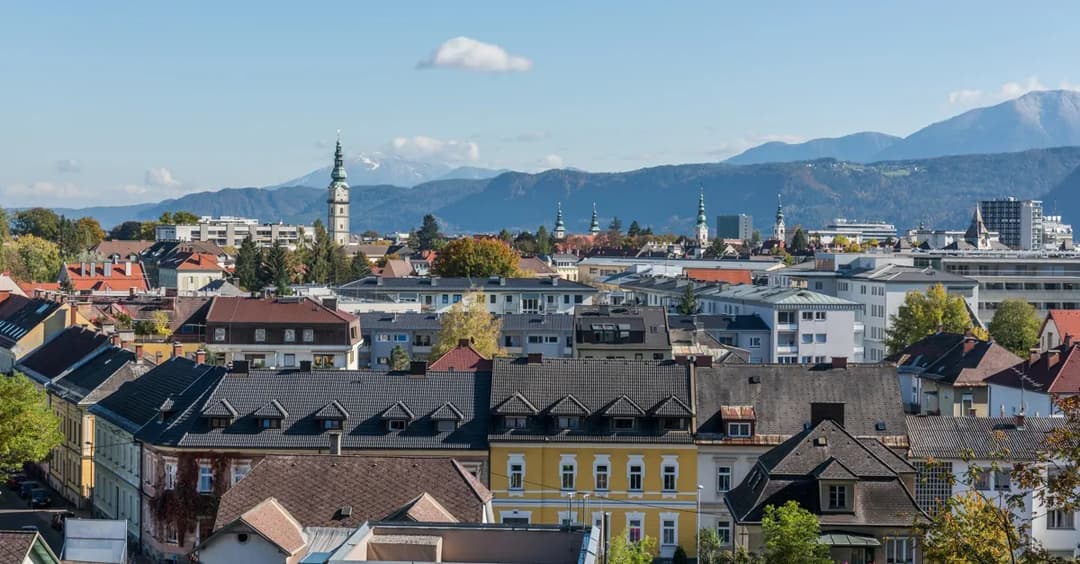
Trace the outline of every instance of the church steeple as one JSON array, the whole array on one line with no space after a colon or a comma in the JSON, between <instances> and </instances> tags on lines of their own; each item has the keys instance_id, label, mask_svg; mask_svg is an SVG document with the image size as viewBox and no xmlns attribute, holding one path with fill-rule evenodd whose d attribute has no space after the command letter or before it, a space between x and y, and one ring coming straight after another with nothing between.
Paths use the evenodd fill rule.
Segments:
<instances>
[{"instance_id":1,"label":"church steeple","mask_svg":"<svg viewBox=\"0 0 1080 564\"><path fill-rule=\"evenodd\" d=\"M561 201L557 205L557 215L553 232L553 237L557 240L565 239L566 234L565 229L561 207Z\"/></svg>"},{"instance_id":2,"label":"church steeple","mask_svg":"<svg viewBox=\"0 0 1080 564\"><path fill-rule=\"evenodd\" d=\"M776 217L776 222L774 228L774 239L783 243L785 240L786 233L781 198L781 196L778 192L777 197L778 203Z\"/></svg>"},{"instance_id":3,"label":"church steeple","mask_svg":"<svg viewBox=\"0 0 1080 564\"><path fill-rule=\"evenodd\" d=\"M590 232L592 235L596 235L600 233L600 228L599 226L597 208L594 201L591 221Z\"/></svg>"},{"instance_id":4,"label":"church steeple","mask_svg":"<svg viewBox=\"0 0 1080 564\"><path fill-rule=\"evenodd\" d=\"M696 239L699 247L705 247L708 243L708 231L707 220L705 212L705 208L703 190L699 193L699 200L697 220L695 230Z\"/></svg>"},{"instance_id":5,"label":"church steeple","mask_svg":"<svg viewBox=\"0 0 1080 564\"><path fill-rule=\"evenodd\" d=\"M349 187L346 181L347 175L344 164L343 152L339 130L334 159L334 166L331 172L331 182L328 187L328 218L327 230L331 238L336 244L345 245L349 242Z\"/></svg>"}]
</instances>

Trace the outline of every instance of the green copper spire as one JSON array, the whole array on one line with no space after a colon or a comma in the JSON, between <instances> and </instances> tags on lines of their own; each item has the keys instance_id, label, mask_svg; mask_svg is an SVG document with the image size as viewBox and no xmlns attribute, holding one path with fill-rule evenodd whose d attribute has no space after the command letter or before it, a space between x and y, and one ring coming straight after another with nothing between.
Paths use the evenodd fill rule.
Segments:
<instances>
[{"instance_id":1,"label":"green copper spire","mask_svg":"<svg viewBox=\"0 0 1080 564\"><path fill-rule=\"evenodd\" d=\"M705 213L705 208L703 190L699 196L699 202L697 220L697 226L701 226L706 225L707 221Z\"/></svg>"},{"instance_id":2,"label":"green copper spire","mask_svg":"<svg viewBox=\"0 0 1080 564\"><path fill-rule=\"evenodd\" d=\"M344 165L343 151L340 138L340 132L339 132L336 146L335 155L334 167L331 173L331 177L334 182L346 181L347 175Z\"/></svg>"},{"instance_id":3,"label":"green copper spire","mask_svg":"<svg viewBox=\"0 0 1080 564\"><path fill-rule=\"evenodd\" d=\"M557 215L555 225L553 233L554 238L559 240L564 239L566 234L565 229L563 217L561 207L561 201L557 205Z\"/></svg>"},{"instance_id":4,"label":"green copper spire","mask_svg":"<svg viewBox=\"0 0 1080 564\"><path fill-rule=\"evenodd\" d=\"M778 222L782 222L784 218L783 212L782 210L781 195L778 193L777 197L778 203L776 218Z\"/></svg>"},{"instance_id":5,"label":"green copper spire","mask_svg":"<svg viewBox=\"0 0 1080 564\"><path fill-rule=\"evenodd\" d=\"M594 201L593 206L592 216L591 220L590 233L594 235L599 234L600 230L596 205Z\"/></svg>"}]
</instances>

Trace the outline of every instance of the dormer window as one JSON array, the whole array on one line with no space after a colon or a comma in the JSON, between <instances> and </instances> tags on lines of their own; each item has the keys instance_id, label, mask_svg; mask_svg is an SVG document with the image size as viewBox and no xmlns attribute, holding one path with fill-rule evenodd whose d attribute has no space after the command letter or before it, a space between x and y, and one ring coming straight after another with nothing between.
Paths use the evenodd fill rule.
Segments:
<instances>
[{"instance_id":1,"label":"dormer window","mask_svg":"<svg viewBox=\"0 0 1080 564\"><path fill-rule=\"evenodd\" d=\"M754 425L756 421L756 413L752 405L721 405L719 412L727 438L749 438L753 436L754 432Z\"/></svg>"},{"instance_id":2,"label":"dormer window","mask_svg":"<svg viewBox=\"0 0 1080 564\"><path fill-rule=\"evenodd\" d=\"M613 429L617 431L629 431L635 429L635 419L628 417L617 417L612 420Z\"/></svg>"},{"instance_id":3,"label":"dormer window","mask_svg":"<svg viewBox=\"0 0 1080 564\"><path fill-rule=\"evenodd\" d=\"M581 427L582 421L581 417L573 416L558 416L558 425L560 429L578 429Z\"/></svg>"},{"instance_id":4,"label":"dormer window","mask_svg":"<svg viewBox=\"0 0 1080 564\"><path fill-rule=\"evenodd\" d=\"M403 419L388 419L387 422L387 429L390 431L404 431L407 425L407 421Z\"/></svg>"},{"instance_id":5,"label":"dormer window","mask_svg":"<svg viewBox=\"0 0 1080 564\"><path fill-rule=\"evenodd\" d=\"M683 418L665 418L663 422L663 426L665 430L685 430L687 427L687 420Z\"/></svg>"},{"instance_id":6,"label":"dormer window","mask_svg":"<svg viewBox=\"0 0 1080 564\"><path fill-rule=\"evenodd\" d=\"M259 420L261 429L281 429L281 418L263 418Z\"/></svg>"},{"instance_id":7,"label":"dormer window","mask_svg":"<svg viewBox=\"0 0 1080 564\"><path fill-rule=\"evenodd\" d=\"M524 416L505 416L504 419L504 429L522 429L526 428L527 422L527 418Z\"/></svg>"},{"instance_id":8,"label":"dormer window","mask_svg":"<svg viewBox=\"0 0 1080 564\"><path fill-rule=\"evenodd\" d=\"M451 432L457 429L457 422L453 420L441 420L436 422L436 427L438 432Z\"/></svg>"},{"instance_id":9,"label":"dormer window","mask_svg":"<svg viewBox=\"0 0 1080 564\"><path fill-rule=\"evenodd\" d=\"M325 430L338 430L342 429L342 424L343 422L339 419L324 419L322 422L322 428Z\"/></svg>"},{"instance_id":10,"label":"dormer window","mask_svg":"<svg viewBox=\"0 0 1080 564\"><path fill-rule=\"evenodd\" d=\"M828 484L826 488L827 490L827 509L831 511L843 511L850 510L852 505L852 497L851 492L852 486L847 484Z\"/></svg>"},{"instance_id":11,"label":"dormer window","mask_svg":"<svg viewBox=\"0 0 1080 564\"><path fill-rule=\"evenodd\" d=\"M228 427L232 421L226 417L210 417L210 427L213 429L220 429Z\"/></svg>"},{"instance_id":12,"label":"dormer window","mask_svg":"<svg viewBox=\"0 0 1080 564\"><path fill-rule=\"evenodd\" d=\"M752 424L749 422L729 422L727 425L727 436L730 438L749 438L752 434Z\"/></svg>"}]
</instances>

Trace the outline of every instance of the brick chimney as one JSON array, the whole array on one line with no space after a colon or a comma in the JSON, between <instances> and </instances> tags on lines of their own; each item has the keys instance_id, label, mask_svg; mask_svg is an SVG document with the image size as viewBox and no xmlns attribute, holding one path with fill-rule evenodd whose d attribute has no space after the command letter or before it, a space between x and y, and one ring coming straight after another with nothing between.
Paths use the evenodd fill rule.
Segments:
<instances>
[{"instance_id":1,"label":"brick chimney","mask_svg":"<svg viewBox=\"0 0 1080 564\"><path fill-rule=\"evenodd\" d=\"M528 353L527 358L527 364L541 364L543 360L543 353Z\"/></svg>"},{"instance_id":2,"label":"brick chimney","mask_svg":"<svg viewBox=\"0 0 1080 564\"><path fill-rule=\"evenodd\" d=\"M848 361L847 357L843 356L835 356L831 358L831 368L836 369L846 369L848 366Z\"/></svg>"},{"instance_id":3,"label":"brick chimney","mask_svg":"<svg viewBox=\"0 0 1080 564\"><path fill-rule=\"evenodd\" d=\"M973 351L976 345L977 341L975 338L965 338L963 344L963 355L965 356Z\"/></svg>"},{"instance_id":4,"label":"brick chimney","mask_svg":"<svg viewBox=\"0 0 1080 564\"><path fill-rule=\"evenodd\" d=\"M195 354L195 362L198 364L206 364L206 349L198 349Z\"/></svg>"},{"instance_id":5,"label":"brick chimney","mask_svg":"<svg viewBox=\"0 0 1080 564\"><path fill-rule=\"evenodd\" d=\"M469 347L471 344L471 339L467 338L461 338L463 339L459 339L457 347L462 348Z\"/></svg>"},{"instance_id":6,"label":"brick chimney","mask_svg":"<svg viewBox=\"0 0 1080 564\"><path fill-rule=\"evenodd\" d=\"M1026 418L1025 414L1023 410L1022 410L1016 414L1014 418L1014 424L1017 430L1022 430L1025 428Z\"/></svg>"},{"instance_id":7,"label":"brick chimney","mask_svg":"<svg viewBox=\"0 0 1080 564\"><path fill-rule=\"evenodd\" d=\"M1038 361L1041 355L1037 348L1033 348L1029 350L1029 365L1035 365Z\"/></svg>"},{"instance_id":8,"label":"brick chimney","mask_svg":"<svg viewBox=\"0 0 1080 564\"><path fill-rule=\"evenodd\" d=\"M172 346L172 358L175 358L183 356L183 348L182 344L178 342L174 342Z\"/></svg>"},{"instance_id":9,"label":"brick chimney","mask_svg":"<svg viewBox=\"0 0 1080 564\"><path fill-rule=\"evenodd\" d=\"M77 325L78 309L76 305L72 303L73 304L68 304L68 309L70 322L70 326L74 326Z\"/></svg>"},{"instance_id":10,"label":"brick chimney","mask_svg":"<svg viewBox=\"0 0 1080 564\"><path fill-rule=\"evenodd\" d=\"M110 337L110 342L113 346L118 347L121 345L121 341L120 336L118 333L113 333Z\"/></svg>"},{"instance_id":11,"label":"brick chimney","mask_svg":"<svg viewBox=\"0 0 1080 564\"><path fill-rule=\"evenodd\" d=\"M1071 348L1073 344L1073 337L1072 335L1067 333L1064 337L1063 342L1064 347L1067 348Z\"/></svg>"},{"instance_id":12,"label":"brick chimney","mask_svg":"<svg viewBox=\"0 0 1080 564\"><path fill-rule=\"evenodd\" d=\"M409 367L409 374L413 376L421 376L426 375L427 369L427 361L411 361Z\"/></svg>"},{"instance_id":13,"label":"brick chimney","mask_svg":"<svg viewBox=\"0 0 1080 564\"><path fill-rule=\"evenodd\" d=\"M134 352L137 360L141 361L143 358L144 347L142 343L135 343L134 348Z\"/></svg>"}]
</instances>

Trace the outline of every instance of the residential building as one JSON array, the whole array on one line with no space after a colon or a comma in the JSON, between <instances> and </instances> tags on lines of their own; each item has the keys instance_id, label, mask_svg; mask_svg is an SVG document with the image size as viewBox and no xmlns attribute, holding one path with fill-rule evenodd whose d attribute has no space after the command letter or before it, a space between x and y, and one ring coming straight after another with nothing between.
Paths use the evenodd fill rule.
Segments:
<instances>
[{"instance_id":1,"label":"residential building","mask_svg":"<svg viewBox=\"0 0 1080 564\"><path fill-rule=\"evenodd\" d=\"M995 505L1012 512L1017 524L1027 527L1032 540L1055 557L1072 560L1079 541L1076 512L1050 507L1035 491L1024 487L1015 480L1011 471L1015 464L1041 464L1040 452L1049 433L1067 424L1063 417L1027 417L1020 415L1016 417L979 417L913 416L908 418L907 426L910 439L910 460L919 473L915 488L915 500L928 511L935 511L943 499L975 490ZM1005 501L1011 496L1022 496L1022 507ZM972 480L972 466L981 467L977 478Z\"/></svg>"},{"instance_id":2,"label":"residential building","mask_svg":"<svg viewBox=\"0 0 1080 564\"><path fill-rule=\"evenodd\" d=\"M490 442L491 486L496 517L501 523L598 524L604 512L610 513L612 534L627 534L632 541L647 535L658 540L661 558L670 558L680 545L691 557L695 556L697 479L695 450L690 430L694 413L690 374L687 365L673 362L594 359L546 359L536 356L515 359L495 358L492 372Z\"/></svg>"},{"instance_id":3,"label":"residential building","mask_svg":"<svg viewBox=\"0 0 1080 564\"><path fill-rule=\"evenodd\" d=\"M157 241L147 248L139 255L144 270L151 287L156 288L161 286L159 268L160 264L171 259L175 254L190 253L198 253L215 257L219 266L228 269L235 266L235 255L229 253L222 247L212 242L206 241L193 241L189 242L173 241Z\"/></svg>"},{"instance_id":4,"label":"residential building","mask_svg":"<svg viewBox=\"0 0 1080 564\"><path fill-rule=\"evenodd\" d=\"M240 360L245 361L253 368L270 367L300 367L302 362L310 362L314 368L355 369L358 365L358 349L361 342L360 325L357 316L337 310L332 300L329 306L310 298L281 297L272 299L227 297L215 297L206 314L206 347L213 363L226 364Z\"/></svg>"},{"instance_id":5,"label":"residential building","mask_svg":"<svg viewBox=\"0 0 1080 564\"><path fill-rule=\"evenodd\" d=\"M895 240L897 236L897 230L895 225L882 221L861 221L838 218L822 229L808 231L808 236L820 238L822 244L831 245L838 236L842 236L852 243L863 244L871 241L884 242L888 240Z\"/></svg>"},{"instance_id":6,"label":"residential building","mask_svg":"<svg viewBox=\"0 0 1080 564\"><path fill-rule=\"evenodd\" d=\"M555 275L547 279L494 277L486 278L386 278L373 276L347 283L334 289L337 294L344 297L392 304L401 303L419 303L423 312L445 312L458 302L469 299L478 292L482 293L489 312L495 314L518 313L572 313L577 305L591 305L598 293L597 289L587 285L562 279Z\"/></svg>"},{"instance_id":7,"label":"residential building","mask_svg":"<svg viewBox=\"0 0 1080 564\"><path fill-rule=\"evenodd\" d=\"M784 264L771 257L761 260L707 260L646 256L637 257L631 256L590 256L578 262L578 281L599 281L611 276L629 271L651 270L665 276L684 276L686 269L732 270L751 272L751 276L756 277L774 269L783 268Z\"/></svg>"},{"instance_id":8,"label":"residential building","mask_svg":"<svg viewBox=\"0 0 1080 564\"><path fill-rule=\"evenodd\" d=\"M601 306L580 306L574 313L574 357L579 358L593 358L647 360L663 360L672 358L672 346L665 309L661 307L639 306Z\"/></svg>"},{"instance_id":9,"label":"residential building","mask_svg":"<svg viewBox=\"0 0 1080 564\"><path fill-rule=\"evenodd\" d=\"M1004 369L988 377L984 381L989 391L988 402L988 415L1012 416L1025 414L1037 417L1041 415L1062 415L1057 400L1076 395L1080 389L1080 343L1074 343L1068 335L1064 342L1056 347L1040 353L1032 352L1023 362Z\"/></svg>"},{"instance_id":10,"label":"residential building","mask_svg":"<svg viewBox=\"0 0 1080 564\"><path fill-rule=\"evenodd\" d=\"M1061 215L1048 215L1043 217L1043 233L1042 242L1044 250L1058 250L1069 251L1073 250L1073 229L1071 225L1064 223Z\"/></svg>"},{"instance_id":11,"label":"residential building","mask_svg":"<svg viewBox=\"0 0 1080 564\"><path fill-rule=\"evenodd\" d=\"M190 252L180 252L172 255L158 264L158 285L167 290L175 290L177 295L195 295L201 291L213 282L225 280L227 272L218 262L217 257L208 253Z\"/></svg>"},{"instance_id":12,"label":"residential building","mask_svg":"<svg viewBox=\"0 0 1080 564\"><path fill-rule=\"evenodd\" d=\"M563 279L575 282L578 282L579 270L577 264L581 259L577 255L562 253L554 253L547 258L550 265Z\"/></svg>"},{"instance_id":13,"label":"residential building","mask_svg":"<svg viewBox=\"0 0 1080 564\"><path fill-rule=\"evenodd\" d=\"M428 365L428 370L436 372L490 372L492 367L491 359L484 356L473 347L469 339L461 339L455 347L444 353ZM410 364L410 369L414 365Z\"/></svg>"},{"instance_id":14,"label":"residential building","mask_svg":"<svg viewBox=\"0 0 1080 564\"><path fill-rule=\"evenodd\" d=\"M114 296L118 297L148 293L150 285L141 262L133 260L121 260L115 257L109 261L102 262L64 263L59 274L60 287L70 287L73 293L81 295L104 296Z\"/></svg>"},{"instance_id":15,"label":"residential building","mask_svg":"<svg viewBox=\"0 0 1080 564\"><path fill-rule=\"evenodd\" d=\"M887 365L845 365L840 363L811 366L768 365L695 367L697 425L695 439L697 446L698 481L705 487L701 490L702 527L714 529L725 546L731 547L736 540L733 514L724 501L725 494L744 481L757 466L759 458L775 447L825 419L838 421L854 436L898 449L906 447L905 421L894 371Z\"/></svg>"},{"instance_id":16,"label":"residential building","mask_svg":"<svg viewBox=\"0 0 1080 564\"><path fill-rule=\"evenodd\" d=\"M37 530L0 530L0 561L16 564L60 564L61 560L51 549L43 536Z\"/></svg>"},{"instance_id":17,"label":"residential building","mask_svg":"<svg viewBox=\"0 0 1080 564\"><path fill-rule=\"evenodd\" d=\"M702 313L735 316L756 315L770 328L769 343L771 349L760 355L766 363L806 364L826 362L833 357L842 357L857 362L863 361L863 326L856 322L856 315L863 310L863 306L855 302L804 289L745 285L737 285L698 294L698 300Z\"/></svg>"},{"instance_id":18,"label":"residential building","mask_svg":"<svg viewBox=\"0 0 1080 564\"><path fill-rule=\"evenodd\" d=\"M1080 340L1080 310L1066 310L1054 309L1047 312L1039 333L1039 347L1042 352L1059 346L1065 341L1066 337L1070 337L1074 340Z\"/></svg>"},{"instance_id":19,"label":"residential building","mask_svg":"<svg viewBox=\"0 0 1080 564\"><path fill-rule=\"evenodd\" d=\"M500 316L500 344L506 354L516 356L526 356L530 354L540 354L549 358L574 356L574 329L576 316L559 314L505 314ZM596 306L579 306L583 308Z\"/></svg>"},{"instance_id":20,"label":"residential building","mask_svg":"<svg viewBox=\"0 0 1080 564\"><path fill-rule=\"evenodd\" d=\"M212 217L203 215L196 224L181 225L177 224L163 224L155 227L155 239L159 242L208 242L223 247L232 247L238 249L249 236L258 247L269 247L277 243L294 250L302 238L305 243L313 242L314 235L314 227L279 223L261 223L256 219L230 216Z\"/></svg>"},{"instance_id":21,"label":"residential building","mask_svg":"<svg viewBox=\"0 0 1080 564\"><path fill-rule=\"evenodd\" d=\"M29 353L68 327L80 320L76 309L69 304L38 298L29 299L18 296L10 296L0 304L0 373L10 374L16 363Z\"/></svg>"},{"instance_id":22,"label":"residential building","mask_svg":"<svg viewBox=\"0 0 1080 564\"><path fill-rule=\"evenodd\" d=\"M346 181L347 175L345 167L342 147L339 133L334 156L334 166L331 172L331 181L328 187L328 209L327 228L329 237L338 245L347 245L350 239L349 234L350 230L349 207L349 187Z\"/></svg>"},{"instance_id":23,"label":"residential building","mask_svg":"<svg viewBox=\"0 0 1080 564\"><path fill-rule=\"evenodd\" d=\"M620 276L617 283L624 296L623 304L635 304L661 307L672 313L677 312L679 304L684 298L688 286L692 287L691 291L696 297L706 292L717 290L721 285L708 282L700 282L689 278L662 276Z\"/></svg>"},{"instance_id":24,"label":"residential building","mask_svg":"<svg viewBox=\"0 0 1080 564\"><path fill-rule=\"evenodd\" d=\"M716 237L722 239L730 239L740 241L748 241L752 238L753 226L753 221L752 216L745 214L733 214L731 215L719 215L716 219Z\"/></svg>"},{"instance_id":25,"label":"residential building","mask_svg":"<svg viewBox=\"0 0 1080 564\"><path fill-rule=\"evenodd\" d=\"M1042 202L1038 200L1018 200L1012 197L979 201L978 208L988 230L1000 233L1000 242L1013 249L1022 250L1042 250L1043 224L1043 211Z\"/></svg>"},{"instance_id":26,"label":"residential building","mask_svg":"<svg viewBox=\"0 0 1080 564\"><path fill-rule=\"evenodd\" d=\"M1006 299L1021 299L1032 304L1042 316L1051 309L1080 309L1080 253L1070 252L1026 252L930 251L913 254L915 267L932 267L937 270L975 279L979 284L977 315L984 325L988 325L1001 302Z\"/></svg>"},{"instance_id":27,"label":"residential building","mask_svg":"<svg viewBox=\"0 0 1080 564\"><path fill-rule=\"evenodd\" d=\"M818 543L829 545L831 558L837 562L890 562L910 564L922 562L917 524L926 523L930 518L916 503L914 496L916 469L903 458L875 439L860 439L831 417L824 417L812 426L776 446L758 458L750 474L723 497L736 523L733 535L736 545L758 553L764 548L761 524L766 506L779 506L792 501L817 516L821 529Z\"/></svg>"},{"instance_id":28,"label":"residential building","mask_svg":"<svg viewBox=\"0 0 1080 564\"><path fill-rule=\"evenodd\" d=\"M700 315L686 316L668 314L669 331L704 331L721 345L746 351L746 361L752 363L765 363L765 355L771 351L771 330L761 317L756 315ZM717 363L722 359L715 359Z\"/></svg>"},{"instance_id":29,"label":"residential building","mask_svg":"<svg viewBox=\"0 0 1080 564\"><path fill-rule=\"evenodd\" d=\"M176 357L167 360L156 366L147 365L145 374L135 379L124 383L114 392L89 407L89 412L95 416L95 446L93 450L94 478L93 514L108 518L126 520L129 540L139 546L152 542L151 538L162 533L151 528L149 515L152 510L142 497L143 482L151 485L160 467L154 466L155 458L148 452L144 453L140 441L135 440L135 434L151 420L160 417L159 408L168 398L205 390L220 377L225 369L195 363L188 358Z\"/></svg>"},{"instance_id":30,"label":"residential building","mask_svg":"<svg viewBox=\"0 0 1080 564\"><path fill-rule=\"evenodd\" d=\"M1022 360L994 341L982 341L971 335L939 334L925 338L933 340L929 345L920 344L912 345L912 350L899 355L900 364L906 373L913 374L911 395L905 393L905 397L918 402L909 408L919 414L987 417L994 413L995 406L991 398L987 378L1021 364ZM925 354L932 351L945 351L935 355Z\"/></svg>"},{"instance_id":31,"label":"residential building","mask_svg":"<svg viewBox=\"0 0 1080 564\"><path fill-rule=\"evenodd\" d=\"M154 244L154 241L146 240L103 240L89 250L93 254L108 259L115 257L122 258L141 255L148 247Z\"/></svg>"},{"instance_id":32,"label":"residential building","mask_svg":"<svg viewBox=\"0 0 1080 564\"><path fill-rule=\"evenodd\" d=\"M486 400L489 395L490 372L424 372L422 362L408 373L337 370L245 370L241 363L234 363L233 371L205 388L190 387L183 393L166 399L158 409L158 415L142 427L134 438L143 444L146 466L159 469L142 485L147 508L171 503L179 496L198 496L202 507L210 507L267 454L362 453L373 456L418 457L451 457L482 482L487 480ZM180 520L173 514L144 512L144 545L149 553L165 558L187 554L212 532L214 515L206 511L194 519Z\"/></svg>"}]
</instances>

